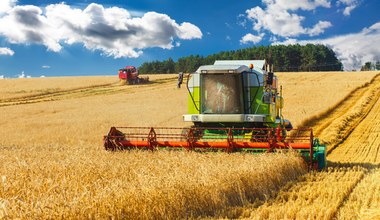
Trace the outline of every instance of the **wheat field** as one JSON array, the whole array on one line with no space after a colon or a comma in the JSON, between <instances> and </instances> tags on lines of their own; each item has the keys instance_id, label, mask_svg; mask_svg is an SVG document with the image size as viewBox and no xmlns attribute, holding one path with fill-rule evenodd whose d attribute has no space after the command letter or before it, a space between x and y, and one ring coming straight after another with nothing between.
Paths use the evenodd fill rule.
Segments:
<instances>
[{"instance_id":1,"label":"wheat field","mask_svg":"<svg viewBox=\"0 0 380 220\"><path fill-rule=\"evenodd\" d=\"M150 75L151 84L120 86L115 77L66 77L30 79L10 79L0 80L0 157L2 162L0 166L0 219L47 219L88 218L169 219L206 217L211 218L251 218L255 219L312 218L340 218L344 219L376 217L378 204L370 201L379 201L379 186L376 181L379 176L379 156L369 156L378 150L379 116L374 113L379 107L376 96L379 92L378 72L320 72L314 73L278 73L285 100L284 116L296 126L312 126L320 138L331 147L329 156L330 168L324 172L308 173L301 158L294 154L270 154L256 155L234 154L204 154L184 152L105 152L102 146L102 138L112 126L163 126L184 127L190 125L182 121L182 116L187 110L187 90L176 88L176 75ZM376 193L372 194L365 191L367 186ZM359 139L362 144L355 144Z\"/></svg>"},{"instance_id":2,"label":"wheat field","mask_svg":"<svg viewBox=\"0 0 380 220\"><path fill-rule=\"evenodd\" d=\"M370 83L355 90L355 94L351 94L336 106L328 110L319 116L312 117L312 120L307 120L304 124L314 124L319 131L320 137L330 144L327 158L329 167L326 172L310 173L304 176L302 180L294 184L290 184L282 189L274 199L270 199L266 203L259 207L245 209L242 215L246 218L259 219L380 219L380 210L379 206L380 196L379 192L380 186L375 178L379 176L380 155L379 154L380 140L379 136L380 128L380 78L378 74Z\"/></svg>"}]
</instances>

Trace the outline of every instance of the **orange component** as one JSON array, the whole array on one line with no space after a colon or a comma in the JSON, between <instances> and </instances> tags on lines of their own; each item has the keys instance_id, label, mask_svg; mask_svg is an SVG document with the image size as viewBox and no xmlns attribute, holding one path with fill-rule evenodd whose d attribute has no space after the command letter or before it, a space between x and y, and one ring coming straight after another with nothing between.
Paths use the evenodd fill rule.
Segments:
<instances>
[{"instance_id":1,"label":"orange component","mask_svg":"<svg viewBox=\"0 0 380 220\"><path fill-rule=\"evenodd\" d=\"M154 141L152 144L156 147L162 147L185 148L207 148L226 149L230 147L231 145L235 148L250 148L269 149L271 145L267 142L230 142L232 143L224 142L220 142L204 141L198 142L176 141ZM282 149L310 149L310 143L289 143L277 142L273 144L273 148ZM149 141L133 140L122 140L120 141L116 141L116 145L124 147L133 147L140 148L149 147Z\"/></svg>"},{"instance_id":2,"label":"orange component","mask_svg":"<svg viewBox=\"0 0 380 220\"><path fill-rule=\"evenodd\" d=\"M207 148L224 149L230 152L234 149L267 149L272 152L275 149L303 149L312 151L312 134L311 129L297 130L298 133L305 133L310 131L310 135L304 136L283 137L281 128L269 129L270 128L239 129L203 128L193 128L186 130L179 128L146 128L132 127L122 128L128 131L124 133L113 127L112 127L108 135L104 137L104 145L106 149L133 148L147 148L152 150L157 147L166 148L181 148L192 149L196 148L201 149ZM220 131L222 135L209 136L203 137L203 130ZM235 133L243 133L247 132L252 135L254 132L259 134L254 136L254 138L249 135L232 135Z\"/></svg>"}]
</instances>

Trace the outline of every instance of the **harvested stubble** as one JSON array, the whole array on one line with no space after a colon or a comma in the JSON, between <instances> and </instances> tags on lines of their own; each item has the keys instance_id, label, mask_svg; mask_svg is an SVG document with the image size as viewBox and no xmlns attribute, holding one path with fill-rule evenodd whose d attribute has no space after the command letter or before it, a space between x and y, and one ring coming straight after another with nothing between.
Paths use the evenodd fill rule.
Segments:
<instances>
[{"instance_id":1,"label":"harvested stubble","mask_svg":"<svg viewBox=\"0 0 380 220\"><path fill-rule=\"evenodd\" d=\"M362 97L363 101L351 111L346 118L341 124L342 130L347 127L350 128L350 124L353 124L355 129L351 132L349 137L336 149L329 155L329 159L335 162L368 163L375 164L375 165L380 163L380 155L379 151L380 141L380 89L380 78L369 92ZM360 120L360 124L356 121ZM368 107L372 107L369 110Z\"/></svg>"},{"instance_id":2,"label":"harvested stubble","mask_svg":"<svg viewBox=\"0 0 380 220\"><path fill-rule=\"evenodd\" d=\"M202 154L191 152L181 152L161 151L157 152L137 151L114 153L80 150L61 153L59 148L47 150L35 149L31 152L27 152L10 148L2 150L0 171L2 179L0 190L0 217L30 219L63 218L67 219L76 218L117 218L140 219L171 219L226 215L222 210L229 206L241 206L256 200L263 200L269 197L287 182L294 180L306 172L302 159L294 155L277 154L263 155L231 154Z\"/></svg>"},{"instance_id":3,"label":"harvested stubble","mask_svg":"<svg viewBox=\"0 0 380 220\"><path fill-rule=\"evenodd\" d=\"M290 184L281 190L276 199L270 201L251 212L249 218L254 219L332 219L347 197L362 178L366 172L366 169L359 167L354 167L348 168L329 169L328 172L315 173L311 173L305 176L305 179L295 184Z\"/></svg>"},{"instance_id":4,"label":"harvested stubble","mask_svg":"<svg viewBox=\"0 0 380 220\"><path fill-rule=\"evenodd\" d=\"M283 85L283 96L285 100L285 105L282 114L290 120L295 127L302 125L302 122L313 116L317 116L326 111L330 107L340 102L345 99L347 95L357 88L371 81L379 72L372 71L374 72L305 72L283 73L278 73L280 84Z\"/></svg>"},{"instance_id":5,"label":"harvested stubble","mask_svg":"<svg viewBox=\"0 0 380 220\"><path fill-rule=\"evenodd\" d=\"M79 81L77 77L57 77L35 78L9 79L0 80L0 99L21 97L27 95L29 96L44 93L54 92L62 90L67 90L74 89L91 86L110 84L117 82L117 78L113 77L99 76L93 76L89 77L82 77Z\"/></svg>"},{"instance_id":6,"label":"harvested stubble","mask_svg":"<svg viewBox=\"0 0 380 220\"><path fill-rule=\"evenodd\" d=\"M314 134L320 138L320 140L328 146L328 154L338 145L343 142L358 124L368 115L372 108L379 108L374 106L380 95L380 74L377 74L371 81L356 89L345 97L341 102L337 103L322 113L306 119L302 124L308 126L314 127ZM371 125L372 121L376 126L376 117L372 116L372 118L367 119L370 123L361 123ZM363 137L361 143L369 137ZM335 153L340 150L338 148ZM341 147L340 149L345 149Z\"/></svg>"},{"instance_id":7,"label":"harvested stubble","mask_svg":"<svg viewBox=\"0 0 380 220\"><path fill-rule=\"evenodd\" d=\"M63 91L68 91L83 88L95 87L105 85L112 85L116 86L119 84L119 80L117 74L113 76L92 76L70 77L57 77L35 78L6 79L0 79L0 99L20 98L20 97L37 95L46 94ZM167 79L175 78L178 76L175 74L154 74L150 75L143 75L149 77L151 81Z\"/></svg>"},{"instance_id":8,"label":"harvested stubble","mask_svg":"<svg viewBox=\"0 0 380 220\"><path fill-rule=\"evenodd\" d=\"M339 211L337 218L350 220L351 219L380 219L380 169L377 168L370 172L353 191L350 196Z\"/></svg>"}]
</instances>

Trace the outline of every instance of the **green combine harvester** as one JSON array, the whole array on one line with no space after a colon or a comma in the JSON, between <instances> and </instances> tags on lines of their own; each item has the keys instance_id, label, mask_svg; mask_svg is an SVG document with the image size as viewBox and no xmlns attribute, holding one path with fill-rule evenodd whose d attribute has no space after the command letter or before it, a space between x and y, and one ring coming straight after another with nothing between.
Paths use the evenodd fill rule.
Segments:
<instances>
[{"instance_id":1,"label":"green combine harvester","mask_svg":"<svg viewBox=\"0 0 380 220\"><path fill-rule=\"evenodd\" d=\"M202 151L215 151L260 153L282 151L291 149L299 152L311 169L321 170L326 167L326 147L320 144L318 139L313 137L312 128L294 129L290 121L284 118L281 112L284 105L284 100L282 96L282 88L278 86L278 80L276 76L264 60L224 60L215 61L214 65L200 66L196 72L187 75L188 105L188 114L183 115L184 122L192 122L193 126L187 128L143 127L112 127L109 132L104 138L104 145L107 150L142 148L152 150L160 148L183 149Z\"/></svg>"}]
</instances>

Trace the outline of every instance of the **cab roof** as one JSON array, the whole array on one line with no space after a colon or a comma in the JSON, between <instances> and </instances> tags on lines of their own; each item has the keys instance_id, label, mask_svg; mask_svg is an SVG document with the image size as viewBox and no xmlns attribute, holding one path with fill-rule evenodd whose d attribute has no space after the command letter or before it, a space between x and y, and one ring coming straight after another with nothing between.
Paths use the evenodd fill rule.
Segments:
<instances>
[{"instance_id":1,"label":"cab roof","mask_svg":"<svg viewBox=\"0 0 380 220\"><path fill-rule=\"evenodd\" d=\"M265 60L216 60L214 64L215 65L208 65L200 66L196 72L200 74L224 73L229 74L246 72L251 71L249 67L251 63L252 65L253 63L253 71L260 74L263 74L263 68L265 64Z\"/></svg>"},{"instance_id":2,"label":"cab roof","mask_svg":"<svg viewBox=\"0 0 380 220\"><path fill-rule=\"evenodd\" d=\"M224 73L241 73L245 71L250 71L250 70L247 66L241 65L203 65L205 66L200 66L196 72L201 74Z\"/></svg>"}]
</instances>

